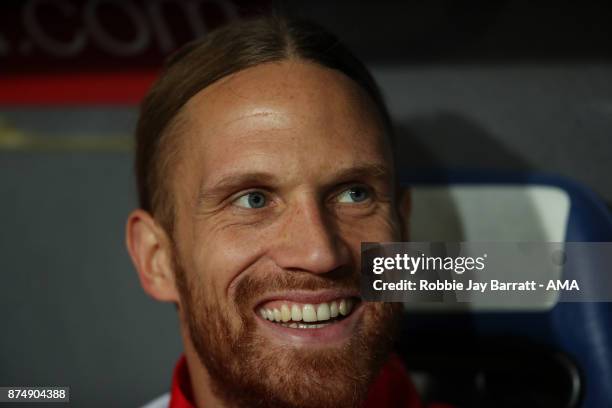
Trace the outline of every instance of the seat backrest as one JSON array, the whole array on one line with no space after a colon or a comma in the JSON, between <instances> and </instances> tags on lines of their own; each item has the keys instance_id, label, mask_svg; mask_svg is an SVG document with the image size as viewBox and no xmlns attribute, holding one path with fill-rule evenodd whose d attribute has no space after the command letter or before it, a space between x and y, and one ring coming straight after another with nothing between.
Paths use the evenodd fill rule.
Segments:
<instances>
[{"instance_id":1,"label":"seat backrest","mask_svg":"<svg viewBox=\"0 0 612 408\"><path fill-rule=\"evenodd\" d=\"M595 194L580 184L557 176L529 173L504 173L468 171L418 173L407 171L400 174L400 184L412 188L411 241L548 242L612 242L612 214ZM495 348L523 344L515 352L542 360L542 370L555 371L554 366L571 360L581 372L581 396L567 394L565 401L581 399L580 406L592 408L612 405L612 302L582 302L578 303L558 303L543 309L531 309L497 310L473 304L459 312L436 308L435 312L408 304L404 335L411 348L421 349L429 347L434 354L445 346L439 342L451 333L456 349L447 353L446 359L455 354L457 364L462 364L460 354L469 350L478 353L477 347L495 354ZM582 278L596 280L604 273L612 273L597 266L581 265L580 274ZM563 357L552 357L552 363L545 367L546 353ZM568 378L557 383L557 387L565 381L574 382L571 372ZM408 358L415 357L410 350Z\"/></svg>"}]
</instances>

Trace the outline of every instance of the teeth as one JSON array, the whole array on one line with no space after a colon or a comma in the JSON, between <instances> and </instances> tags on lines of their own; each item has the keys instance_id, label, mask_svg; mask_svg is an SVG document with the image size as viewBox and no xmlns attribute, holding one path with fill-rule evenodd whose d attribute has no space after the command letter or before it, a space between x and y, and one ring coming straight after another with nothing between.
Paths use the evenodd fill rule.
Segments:
<instances>
[{"instance_id":1,"label":"teeth","mask_svg":"<svg viewBox=\"0 0 612 408\"><path fill-rule=\"evenodd\" d=\"M281 323L282 326L291 328L300 329L312 329L321 328L330 324L330 323L315 324L293 323L290 324L286 323Z\"/></svg>"},{"instance_id":2,"label":"teeth","mask_svg":"<svg viewBox=\"0 0 612 408\"><path fill-rule=\"evenodd\" d=\"M354 302L350 297L338 300L314 305L312 304L281 304L275 308L263 308L259 309L259 313L263 319L273 322L280 323L286 327L299 328L311 328L322 327L321 325L311 324L317 322L324 322L340 316L346 316L350 314L353 308ZM308 325L292 323L297 322L309 323Z\"/></svg>"},{"instance_id":3,"label":"teeth","mask_svg":"<svg viewBox=\"0 0 612 408\"><path fill-rule=\"evenodd\" d=\"M330 310L330 317L333 318L337 317L339 312L338 311L338 305L336 301L335 301L331 303Z\"/></svg>"},{"instance_id":4,"label":"teeth","mask_svg":"<svg viewBox=\"0 0 612 408\"><path fill-rule=\"evenodd\" d=\"M304 322L313 322L317 321L317 316L313 305L309 304L307 304L303 306L302 313L302 317Z\"/></svg>"},{"instance_id":5,"label":"teeth","mask_svg":"<svg viewBox=\"0 0 612 408\"><path fill-rule=\"evenodd\" d=\"M340 301L339 308L339 313L343 315L346 315L347 313L347 307L346 302L344 299Z\"/></svg>"},{"instance_id":6,"label":"teeth","mask_svg":"<svg viewBox=\"0 0 612 408\"><path fill-rule=\"evenodd\" d=\"M298 324L297 327L299 329L314 329L323 327L327 325L328 324Z\"/></svg>"},{"instance_id":7,"label":"teeth","mask_svg":"<svg viewBox=\"0 0 612 408\"><path fill-rule=\"evenodd\" d=\"M329 320L330 318L330 308L328 304L326 303L321 303L317 308L317 319L318 321L322 321Z\"/></svg>"},{"instance_id":8,"label":"teeth","mask_svg":"<svg viewBox=\"0 0 612 408\"><path fill-rule=\"evenodd\" d=\"M297 305L294 304L291 308L291 319L294 321L301 321L302 319L302 312L301 308Z\"/></svg>"},{"instance_id":9,"label":"teeth","mask_svg":"<svg viewBox=\"0 0 612 408\"><path fill-rule=\"evenodd\" d=\"M290 319L291 321L291 312L288 306L284 304L281 307L281 320L284 322L288 322Z\"/></svg>"},{"instance_id":10,"label":"teeth","mask_svg":"<svg viewBox=\"0 0 612 408\"><path fill-rule=\"evenodd\" d=\"M348 315L351 312L352 308L352 303L351 299L342 299L340 302L338 309L340 314L344 316Z\"/></svg>"}]
</instances>

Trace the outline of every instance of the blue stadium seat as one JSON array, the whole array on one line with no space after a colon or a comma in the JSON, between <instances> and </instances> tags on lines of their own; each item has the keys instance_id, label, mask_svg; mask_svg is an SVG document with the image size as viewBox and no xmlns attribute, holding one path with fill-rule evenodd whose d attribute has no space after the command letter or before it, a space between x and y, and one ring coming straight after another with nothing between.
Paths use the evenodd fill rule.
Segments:
<instances>
[{"instance_id":1,"label":"blue stadium seat","mask_svg":"<svg viewBox=\"0 0 612 408\"><path fill-rule=\"evenodd\" d=\"M577 407L591 408L612 407L612 302L560 303L546 310L484 311L466 310L459 312L412 310L408 303L402 331L400 350L426 395L434 399L472 407L484 406ZM527 241L612 242L612 215L603 202L589 189L573 181L558 176L536 173L463 171L426 172L400 171L400 183L413 189L412 241ZM597 282L601 275L612 271L581 264L580 275L582 280Z\"/></svg>"}]
</instances>

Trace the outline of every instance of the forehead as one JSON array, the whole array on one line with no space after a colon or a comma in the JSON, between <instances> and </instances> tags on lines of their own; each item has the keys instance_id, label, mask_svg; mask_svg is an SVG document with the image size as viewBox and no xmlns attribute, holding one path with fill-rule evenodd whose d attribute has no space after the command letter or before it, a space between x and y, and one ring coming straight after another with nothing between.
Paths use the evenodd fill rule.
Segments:
<instances>
[{"instance_id":1,"label":"forehead","mask_svg":"<svg viewBox=\"0 0 612 408\"><path fill-rule=\"evenodd\" d=\"M282 172L288 174L300 170L312 173L331 167L356 165L360 162L383 162L388 159L387 146L384 129L372 101L356 83L338 71L322 67L316 64L297 60L263 64L226 77L196 94L186 105L183 112L187 125L183 136L181 162L191 170L194 166L202 170L206 177L215 177L226 170L246 168L255 171Z\"/></svg>"}]
</instances>

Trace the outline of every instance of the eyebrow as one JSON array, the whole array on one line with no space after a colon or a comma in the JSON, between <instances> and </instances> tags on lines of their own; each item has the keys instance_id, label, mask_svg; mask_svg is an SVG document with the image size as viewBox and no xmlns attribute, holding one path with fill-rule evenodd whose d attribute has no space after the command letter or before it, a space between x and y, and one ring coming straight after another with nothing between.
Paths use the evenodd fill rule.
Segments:
<instances>
[{"instance_id":1,"label":"eyebrow","mask_svg":"<svg viewBox=\"0 0 612 408\"><path fill-rule=\"evenodd\" d=\"M226 196L231 193L248 187L267 186L274 186L280 184L280 180L274 174L266 172L248 172L244 173L235 173L224 176L217 181L210 187L201 186L198 195L198 203L200 204L210 199L221 198ZM343 169L328 175L328 180L324 184L325 189L353 181L368 179L381 180L387 180L391 181L391 173L389 169L386 165L375 163L369 163L365 164L360 164Z\"/></svg>"},{"instance_id":2,"label":"eyebrow","mask_svg":"<svg viewBox=\"0 0 612 408\"><path fill-rule=\"evenodd\" d=\"M340 170L330 178L334 180L332 184L337 184L354 180L371 178L376 179L386 179L391 180L391 173L389 169L386 165L376 163L370 163L366 164L363 164Z\"/></svg>"}]
</instances>

